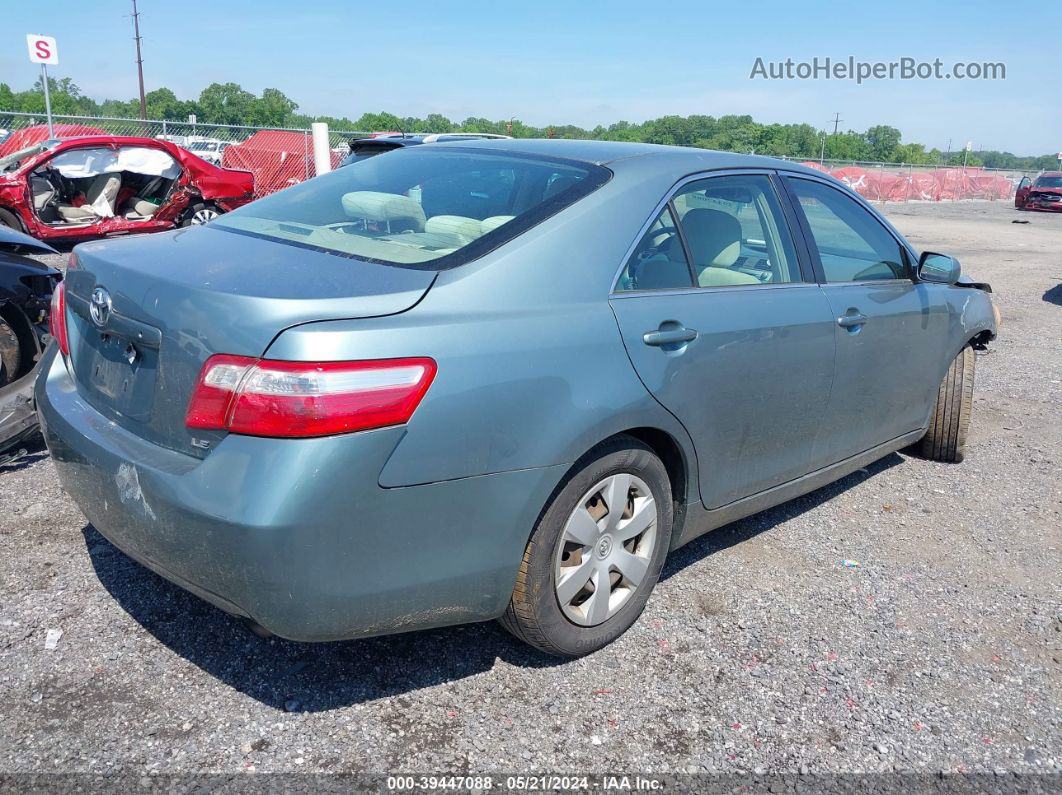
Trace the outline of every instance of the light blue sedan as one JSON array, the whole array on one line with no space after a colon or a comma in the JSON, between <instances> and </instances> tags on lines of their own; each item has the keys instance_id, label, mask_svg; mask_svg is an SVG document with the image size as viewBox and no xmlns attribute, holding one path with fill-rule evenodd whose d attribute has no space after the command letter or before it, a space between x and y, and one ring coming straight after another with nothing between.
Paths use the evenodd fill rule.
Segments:
<instances>
[{"instance_id":1,"label":"light blue sedan","mask_svg":"<svg viewBox=\"0 0 1062 795\"><path fill-rule=\"evenodd\" d=\"M779 160L697 150L604 142L504 140L448 143L391 151L269 196L196 229L78 245L52 314L55 338L36 388L41 423L63 484L98 531L146 567L267 631L295 640L322 641L499 618L516 635L550 654L577 655L595 651L623 633L643 610L669 552L714 528L801 495L910 444L937 461L961 461L970 418L975 351L995 337L997 320L987 287L962 276L954 258L915 251L872 207L832 178Z\"/></svg>"}]
</instances>

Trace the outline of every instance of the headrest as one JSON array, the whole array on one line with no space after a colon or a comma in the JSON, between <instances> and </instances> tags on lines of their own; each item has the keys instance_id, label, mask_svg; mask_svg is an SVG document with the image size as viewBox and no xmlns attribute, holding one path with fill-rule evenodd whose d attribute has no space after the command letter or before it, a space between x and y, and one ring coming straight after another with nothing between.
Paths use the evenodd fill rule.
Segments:
<instances>
[{"instance_id":1,"label":"headrest","mask_svg":"<svg viewBox=\"0 0 1062 795\"><path fill-rule=\"evenodd\" d=\"M417 231L423 231L425 216L420 204L410 198L398 194L370 191L357 191L344 194L341 201L344 212L349 217L389 223L401 222Z\"/></svg>"},{"instance_id":2,"label":"headrest","mask_svg":"<svg viewBox=\"0 0 1062 795\"><path fill-rule=\"evenodd\" d=\"M733 216L723 211L704 208L696 208L688 211L680 222L696 266L703 267L709 266L730 267L736 262L740 255L742 232L740 222ZM679 254L681 245L677 237L672 243L672 248L680 248L674 254Z\"/></svg>"}]
</instances>

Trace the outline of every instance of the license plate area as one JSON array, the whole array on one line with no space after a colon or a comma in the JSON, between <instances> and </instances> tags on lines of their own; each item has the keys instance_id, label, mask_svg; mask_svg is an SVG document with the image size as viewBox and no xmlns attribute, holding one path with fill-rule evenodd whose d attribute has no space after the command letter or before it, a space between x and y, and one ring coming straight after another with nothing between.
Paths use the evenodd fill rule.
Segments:
<instances>
[{"instance_id":1,"label":"license plate area","mask_svg":"<svg viewBox=\"0 0 1062 795\"><path fill-rule=\"evenodd\" d=\"M108 408L126 417L146 422L151 415L156 383L158 350L136 345L132 342L119 336L97 332L97 337L80 358L83 366L77 368L77 377L79 382L88 386L93 395Z\"/></svg>"}]
</instances>

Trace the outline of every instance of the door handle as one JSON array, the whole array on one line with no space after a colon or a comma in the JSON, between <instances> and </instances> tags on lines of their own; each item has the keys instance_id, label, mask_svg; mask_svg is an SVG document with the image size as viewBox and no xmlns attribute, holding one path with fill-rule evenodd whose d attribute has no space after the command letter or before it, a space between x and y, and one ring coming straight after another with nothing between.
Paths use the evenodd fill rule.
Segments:
<instances>
[{"instance_id":1,"label":"door handle","mask_svg":"<svg viewBox=\"0 0 1062 795\"><path fill-rule=\"evenodd\" d=\"M647 332L643 336L643 340L646 345L659 347L662 346L684 344L692 341L698 337L698 331L680 325L674 328L663 329Z\"/></svg>"},{"instance_id":2,"label":"door handle","mask_svg":"<svg viewBox=\"0 0 1062 795\"><path fill-rule=\"evenodd\" d=\"M846 328L851 328L863 325L868 321L868 317L864 314L856 312L851 312L838 317L836 322L840 326Z\"/></svg>"}]
</instances>

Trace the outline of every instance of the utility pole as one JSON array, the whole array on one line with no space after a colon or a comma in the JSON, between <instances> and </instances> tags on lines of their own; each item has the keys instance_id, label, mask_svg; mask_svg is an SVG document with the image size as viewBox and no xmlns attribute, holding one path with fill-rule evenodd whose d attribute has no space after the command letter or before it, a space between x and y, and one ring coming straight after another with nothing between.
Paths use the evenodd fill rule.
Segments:
<instances>
[{"instance_id":1,"label":"utility pole","mask_svg":"<svg viewBox=\"0 0 1062 795\"><path fill-rule=\"evenodd\" d=\"M134 29L136 46L139 87L140 113L140 118L146 121L147 117L142 63L143 64L141 49L141 37L139 32L137 0L132 0Z\"/></svg>"},{"instance_id":2,"label":"utility pole","mask_svg":"<svg viewBox=\"0 0 1062 795\"><path fill-rule=\"evenodd\" d=\"M835 113L835 116L833 120L834 128L833 133L835 136L838 132L839 123L842 121L839 117L839 113Z\"/></svg>"}]
</instances>

